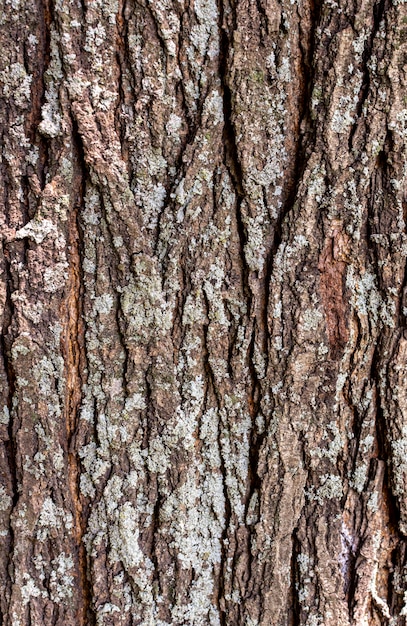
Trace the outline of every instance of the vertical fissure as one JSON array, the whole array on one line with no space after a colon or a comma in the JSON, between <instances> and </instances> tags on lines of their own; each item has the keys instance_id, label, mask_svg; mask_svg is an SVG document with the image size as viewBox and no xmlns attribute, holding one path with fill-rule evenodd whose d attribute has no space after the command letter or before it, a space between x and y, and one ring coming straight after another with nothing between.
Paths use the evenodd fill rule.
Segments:
<instances>
[{"instance_id":1,"label":"vertical fissure","mask_svg":"<svg viewBox=\"0 0 407 626\"><path fill-rule=\"evenodd\" d=\"M299 579L299 575L298 556L300 552L301 545L297 536L297 529L294 529L292 536L292 550L290 568L291 586L290 584L291 594L291 609L288 618L288 622L289 626L301 626L301 603L298 595Z\"/></svg>"},{"instance_id":2,"label":"vertical fissure","mask_svg":"<svg viewBox=\"0 0 407 626\"><path fill-rule=\"evenodd\" d=\"M229 18L233 26L233 31L228 33L225 21L225 1L221 0L219 4L219 29L220 43L219 72L223 102L224 125L223 134L224 164L233 185L235 193L235 211L237 231L239 242L239 256L241 267L242 289L247 308L247 314L251 328L251 334L248 348L247 361L249 376L247 391L247 404L252 423L250 434L248 473L248 482L245 497L245 512L247 512L253 493L259 488L260 480L257 471L258 461L262 438L257 435L255 427L255 420L260 408L260 385L253 359L254 355L256 336L256 322L252 321L253 297L250 281L251 270L246 259L246 247L248 239L248 234L243 215L242 208L245 198L245 192L243 184L244 176L240 160L235 129L233 119L233 95L228 76L230 51L232 44L233 32L237 29L236 10L234 6L229 6L230 12ZM223 553L219 596L225 592L225 572L228 549L227 538L232 517L231 504L227 495L227 488L225 484L226 514L226 521L223 539ZM248 556L248 580L251 575L250 542L250 531L244 534L245 540L244 545L236 545L233 556L232 571L239 552L246 552ZM221 613L221 625L225 626L228 622L228 616L225 608Z\"/></svg>"},{"instance_id":3,"label":"vertical fissure","mask_svg":"<svg viewBox=\"0 0 407 626\"><path fill-rule=\"evenodd\" d=\"M2 354L7 383L7 406L9 414L8 431L8 441L6 444L11 480L13 487L13 506L17 504L18 496L17 492L18 482L15 455L15 450L13 420L13 398L15 390L15 384L16 378L11 357L11 351L12 341L11 328L14 312L14 308L12 298L12 277L10 269L10 261L8 258L7 244L3 239L3 255L5 270L6 294L6 298L3 315L2 331L0 341L0 346Z\"/></svg>"},{"instance_id":4,"label":"vertical fissure","mask_svg":"<svg viewBox=\"0 0 407 626\"><path fill-rule=\"evenodd\" d=\"M87 573L87 560L83 539L86 521L84 517L82 498L79 487L80 473L80 464L77 447L77 435L83 386L86 380L85 331L83 317L83 278L82 274L83 238L80 222L80 213L84 203L86 176L86 167L82 145L78 130L73 122L74 170L74 188L76 192L68 224L68 259L69 263L68 276L68 288L66 298L65 342L64 349L66 381L66 390L65 407L68 459L69 482L75 527L75 536L78 559L79 581L81 597L78 602L78 626L88 626L95 623L95 618L91 608L91 593Z\"/></svg>"},{"instance_id":5,"label":"vertical fissure","mask_svg":"<svg viewBox=\"0 0 407 626\"><path fill-rule=\"evenodd\" d=\"M373 6L373 24L371 32L366 42L362 57L362 67L363 77L362 86L359 93L359 97L356 109L355 122L350 131L348 142L349 150L352 150L353 146L353 141L355 137L359 122L362 116L364 103L365 103L369 93L371 85L369 62L373 54L374 42L380 27L381 22L386 15L387 5L386 0L378 0ZM358 157L359 159L359 155L354 155Z\"/></svg>"},{"instance_id":6,"label":"vertical fissure","mask_svg":"<svg viewBox=\"0 0 407 626\"><path fill-rule=\"evenodd\" d=\"M4 268L4 278L6 290L0 342L0 351L2 356L7 388L4 399L8 412L7 439L4 446L7 460L11 491L11 506L8 529L10 541L7 559L7 569L10 573L14 571L13 559L17 548L14 526L11 522L12 517L19 501L21 476L17 464L17 450L16 435L17 427L13 402L16 386L16 378L11 351L14 338L13 323L15 313L12 296L13 292L13 278L11 267L9 244L3 233L2 249ZM6 220L9 215L8 202L5 206ZM4 600L8 600L5 588L4 590ZM13 583L10 577L9 584Z\"/></svg>"},{"instance_id":7,"label":"vertical fissure","mask_svg":"<svg viewBox=\"0 0 407 626\"><path fill-rule=\"evenodd\" d=\"M266 277L265 281L266 293L264 316L266 332L268 328L267 315L269 300L269 286L274 267L275 258L283 237L283 227L288 215L293 209L303 175L306 168L311 147L315 143L316 127L310 114L310 98L314 84L314 58L316 46L316 35L319 26L321 9L319 0L311 0L311 9L310 28L307 37L303 36L302 28L300 28L299 44L301 55L301 88L297 98L299 112L298 119L298 136L294 158L293 177L289 184L285 200L274 225L273 239L266 263Z\"/></svg>"},{"instance_id":8,"label":"vertical fissure","mask_svg":"<svg viewBox=\"0 0 407 626\"><path fill-rule=\"evenodd\" d=\"M407 264L399 275L400 281L397 296L395 327L391 330L384 325L379 331L372 357L370 379L376 391L375 422L375 433L377 445L377 458L370 459L372 464L382 460L384 474L380 489L381 511L393 545L392 553L393 567L389 569L380 563L377 577L386 582L382 587L387 587L387 596L385 602L392 616L398 615L404 604L404 597L400 590L398 579L403 569L402 564L406 548L406 540L405 531L400 523L403 517L403 508L397 488L397 461L392 448L392 442L397 440L397 430L400 437L401 426L396 417L389 414L388 401L391 397L392 364L405 331L405 319L403 315L403 293L405 289L407 270ZM376 238L391 239L390 231L398 231L399 226L393 226L395 217L385 205L396 206L397 198L392 183L397 177L394 159L396 148L391 131L387 129L384 143L376 158L375 169L370 180L366 225L367 258L374 268L379 293L384 302L389 296L389 284L386 276L382 245ZM379 30L380 22L385 18L386 0L381 0L375 5L374 28L363 57L365 70L368 75L369 70L367 66L374 49L374 37ZM383 609L380 605L383 592L378 600L372 596L372 608L383 619Z\"/></svg>"},{"instance_id":9,"label":"vertical fissure","mask_svg":"<svg viewBox=\"0 0 407 626\"><path fill-rule=\"evenodd\" d=\"M49 66L51 54L51 24L53 17L53 6L51 0L38 0L39 4L39 15L41 16L39 33L40 35L40 40L37 63L34 64L34 74L32 83L31 102L31 111L28 120L28 133L32 142L38 146L38 162L36 168L41 190L44 189L46 182L46 176L49 159L49 139L38 132L38 127L42 118L42 108L45 102L46 87L45 78L45 74Z\"/></svg>"},{"instance_id":10,"label":"vertical fissure","mask_svg":"<svg viewBox=\"0 0 407 626\"><path fill-rule=\"evenodd\" d=\"M371 377L375 384L377 396L376 413L376 435L378 447L378 459L385 461L390 457L390 450L387 444L387 424L383 409L383 402L385 402L381 389L382 385L380 369L380 354L384 348L380 339L374 351L372 359L371 373ZM396 498L394 497L390 479L388 465L386 465L383 482L383 490L389 494L389 503L390 507L389 512L390 518L393 522L396 528L398 528L399 516L399 509Z\"/></svg>"},{"instance_id":11,"label":"vertical fissure","mask_svg":"<svg viewBox=\"0 0 407 626\"><path fill-rule=\"evenodd\" d=\"M13 302L11 298L12 290L11 288L12 280L10 269L10 263L6 256L4 240L3 243L3 253L4 263L6 270L5 274L6 288L6 300L3 315L3 322L0 343L0 350L2 354L4 368L7 384L7 392L5 400L8 412L7 439L4 445L7 461L10 479L11 495L11 500L10 521L19 499L19 488L18 471L16 459L17 447L15 437L15 424L13 408L13 399L15 391L16 381L16 376L13 365L11 355L11 347L12 343L11 328L14 313L13 308ZM16 548L16 542L13 524L9 523L9 534L10 542L8 550L7 563L7 570L11 573L13 570L13 558ZM2 590L7 601L7 596L6 587ZM4 621L0 618L1 623Z\"/></svg>"},{"instance_id":12,"label":"vertical fissure","mask_svg":"<svg viewBox=\"0 0 407 626\"><path fill-rule=\"evenodd\" d=\"M241 265L242 287L247 306L247 312L250 320L252 310L253 298L249 280L250 274L250 269L246 259L247 232L242 213L242 204L245 199L243 184L244 175L242 169L239 156L233 119L233 111L232 92L228 83L228 62L230 45L230 37L227 33L223 24L224 15L223 4L220 2L220 53L219 68L223 98L224 128L223 134L224 156L224 163L234 187L236 198L236 222L240 246L239 247ZM250 388L248 392L248 400L252 417L256 414L258 407L255 398L259 387L259 383L252 359L255 335L255 331L253 328L248 357L248 364L250 372Z\"/></svg>"}]
</instances>

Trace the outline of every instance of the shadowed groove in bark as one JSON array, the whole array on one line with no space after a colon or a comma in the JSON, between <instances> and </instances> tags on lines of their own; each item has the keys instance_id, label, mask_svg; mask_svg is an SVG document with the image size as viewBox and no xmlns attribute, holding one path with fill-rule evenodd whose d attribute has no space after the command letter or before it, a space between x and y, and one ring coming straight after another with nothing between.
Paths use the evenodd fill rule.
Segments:
<instances>
[{"instance_id":1,"label":"shadowed groove in bark","mask_svg":"<svg viewBox=\"0 0 407 626\"><path fill-rule=\"evenodd\" d=\"M353 147L353 142L360 118L361 118L363 111L363 106L368 96L370 89L370 73L369 62L372 58L375 37L379 31L380 24L383 18L385 17L388 4L387 0L379 0L374 4L373 11L373 27L365 45L362 57L363 61L363 81L356 110L355 120L350 132L348 142L350 152Z\"/></svg>"},{"instance_id":2,"label":"shadowed groove in bark","mask_svg":"<svg viewBox=\"0 0 407 626\"><path fill-rule=\"evenodd\" d=\"M358 573L357 564L357 560L360 555L360 545L358 545L355 550L351 545L348 545L347 562L347 568L345 580L344 593L347 600L349 616L352 619L355 601L355 595L357 588L357 579Z\"/></svg>"},{"instance_id":3,"label":"shadowed groove in bark","mask_svg":"<svg viewBox=\"0 0 407 626\"><path fill-rule=\"evenodd\" d=\"M407 567L407 557L406 542L400 542L397 547L393 550L391 563L390 576L391 583L389 586L389 592L388 603L394 613L399 614L403 607L404 603L404 598L399 594L394 593L394 589L398 586L398 582L396 579L396 572L403 571L405 572Z\"/></svg>"},{"instance_id":4,"label":"shadowed groove in bark","mask_svg":"<svg viewBox=\"0 0 407 626\"><path fill-rule=\"evenodd\" d=\"M243 182L244 177L238 153L236 135L233 120L233 94L228 81L228 67L229 53L233 33L228 35L223 25L223 3L221 3L219 15L220 47L219 70L221 81L223 100L224 126L223 142L224 146L224 162L233 184L236 196L236 217L240 246L240 256L242 263L242 283L248 311L250 316L252 309L252 294L249 282L250 269L246 259L245 247L248 241L246 228L243 221L241 207L245 197ZM248 399L252 420L254 420L259 410L259 383L253 361L253 356L256 328L253 327L248 354L248 364L250 372L250 387L248 391Z\"/></svg>"},{"instance_id":5,"label":"shadowed groove in bark","mask_svg":"<svg viewBox=\"0 0 407 626\"><path fill-rule=\"evenodd\" d=\"M288 622L289 626L301 626L301 608L298 596L298 590L299 578L298 571L299 567L298 562L298 558L300 547L297 537L297 529L294 529L292 536L292 551L290 572L291 580L291 606L288 618Z\"/></svg>"},{"instance_id":6,"label":"shadowed groove in bark","mask_svg":"<svg viewBox=\"0 0 407 626\"><path fill-rule=\"evenodd\" d=\"M38 12L42 19L39 20L41 37L41 48L38 55L39 59L38 65L34 66L36 70L32 83L32 107L29 122L28 133L34 143L38 145L39 153L39 157L37 169L37 173L41 189L44 189L46 182L46 176L49 158L49 140L38 132L38 127L41 121L41 109L45 102L45 94L46 90L45 79L45 74L49 66L51 49L50 50L51 36L51 23L53 19L53 4L52 0L38 0L39 5Z\"/></svg>"},{"instance_id":7,"label":"shadowed groove in bark","mask_svg":"<svg viewBox=\"0 0 407 626\"><path fill-rule=\"evenodd\" d=\"M14 279L11 264L14 242L9 241L6 233L1 233L2 254L5 272L5 300L2 323L0 343L0 351L7 383L6 404L9 415L9 420L7 426L7 439L5 446L10 477L12 506L10 513L10 520L19 499L18 487L20 478L17 466L17 453L16 436L17 426L15 422L13 408L13 401L16 385L16 375L14 370L11 352L14 337L12 327L15 311L12 295L14 288ZM12 179L10 167L1 158L0 163L0 171L4 182L3 191L3 207L6 227L10 227L10 201L8 189ZM7 558L7 568L11 573L13 570L13 557L16 547L14 529L10 522L9 527L10 542L9 551ZM2 132L1 143L4 146L4 132ZM7 589L7 601L9 601L9 589ZM7 112L5 121L9 122ZM4 586L4 595L6 595L6 586Z\"/></svg>"},{"instance_id":8,"label":"shadowed groove in bark","mask_svg":"<svg viewBox=\"0 0 407 626\"><path fill-rule=\"evenodd\" d=\"M270 279L273 272L275 256L282 241L284 225L293 207L298 194L298 189L307 166L308 158L315 144L317 126L312 118L310 108L311 96L314 86L314 56L316 52L316 39L321 17L322 0L310 0L311 14L311 26L306 39L302 37L301 21L299 22L300 34L299 40L301 55L301 90L297 98L299 114L298 133L294 162L293 179L289 181L285 200L273 228L273 241L266 262L266 296L264 314L266 337L268 337L267 315L269 302L270 288Z\"/></svg>"},{"instance_id":9,"label":"shadowed groove in bark","mask_svg":"<svg viewBox=\"0 0 407 626\"><path fill-rule=\"evenodd\" d=\"M233 120L233 94L228 81L230 48L232 44L233 32L228 33L224 24L225 0L218 0L220 46L219 59L219 72L223 101L223 111L224 121L223 134L224 164L229 174L235 192L236 220L238 233L241 264L241 276L243 291L249 315L252 307L252 295L249 282L249 276L250 270L246 260L245 247L247 240L247 232L242 218L241 205L245 198L243 186L243 174L238 153L235 130ZM218 602L221 626L228 626L228 613L224 603L226 558L230 548L228 536L232 519L232 510L226 483L226 476L225 461L221 453L221 467L223 475L225 506L225 524L222 536L222 557L220 567ZM253 397L255 393L257 382L257 378L252 361L254 334L252 330L252 337L247 358L250 374L250 381L248 385L247 393L249 406L254 407ZM245 549L239 545L236 536L236 544L231 565L232 570L234 571L240 548ZM233 27L236 29L236 8L231 5ZM251 483L245 507L247 509L250 497L254 488ZM252 422L255 417L254 410L251 414ZM219 433L219 446L222 451L222 447ZM250 472L252 472L252 463L250 463Z\"/></svg>"},{"instance_id":10,"label":"shadowed groove in bark","mask_svg":"<svg viewBox=\"0 0 407 626\"><path fill-rule=\"evenodd\" d=\"M220 38L219 71L221 82L223 101L224 129L223 135L224 153L224 162L232 181L236 195L236 215L240 245L240 251L242 262L242 280L244 293L247 301L249 312L251 305L251 293L248 280L249 268L245 259L245 245L247 242L247 235L241 214L241 204L244 199L243 178L243 174L238 154L234 124L232 119L233 115L233 95L229 85L228 76L229 69L228 66L231 43L233 33L227 33L224 23L224 8L225 0L221 0L219 4L219 34ZM235 21L235 13L233 13L234 28L236 28Z\"/></svg>"},{"instance_id":11,"label":"shadowed groove in bark","mask_svg":"<svg viewBox=\"0 0 407 626\"><path fill-rule=\"evenodd\" d=\"M386 529L390 537L393 546L392 553L392 560L398 560L396 555L405 553L405 538L399 528L400 514L399 503L393 489L392 479L390 475L393 468L389 463L391 452L389 443L391 435L383 407L386 400L381 392L383 380L383 367L381 363L381 355L386 351L384 347L388 340L384 332L378 339L372 359L370 377L375 385L377 395L375 424L378 452L377 458L372 458L368 478L373 480L373 477L378 470L378 462L382 463L383 471L383 477L381 485L381 503L380 510L382 515L387 517ZM392 573L387 564L380 563L381 567L378 571L377 578L387 587L387 595L386 600L388 607L400 605L401 599L395 592L395 586L392 582ZM363 542L361 541L354 556L353 567L349 573L349 580L348 601L350 616L352 618L355 602L354 596L357 588L358 572L358 555L360 559L363 554ZM385 613L380 599L377 594L372 594L371 605L371 614L376 613L382 623L392 623ZM362 516L365 517L366 510Z\"/></svg>"},{"instance_id":12,"label":"shadowed groove in bark","mask_svg":"<svg viewBox=\"0 0 407 626\"><path fill-rule=\"evenodd\" d=\"M381 291L385 291L385 286L381 278L380 269L380 245L374 239L374 237L381 234L380 230L380 215L383 208L384 201L382 198L380 209L376 200L376 193L385 194L391 198L392 204L396 205L397 201L392 186L392 182L395 173L392 171L394 148L394 143L391 132L388 128L382 150L377 154L375 172L371 179L369 190L368 215L366 222L366 237L369 248L369 256L377 271L378 279L378 284ZM398 328L405 328L407 320L407 263L406 261L403 280L401 282L399 290L399 303ZM407 202L402 198L402 203L404 219L405 224L407 225ZM407 227L406 225L404 233L407 234Z\"/></svg>"},{"instance_id":13,"label":"shadowed groove in bark","mask_svg":"<svg viewBox=\"0 0 407 626\"><path fill-rule=\"evenodd\" d=\"M12 363L11 354L11 349L13 340L12 333L12 323L14 315L14 308L13 301L11 297L13 290L13 278L11 270L10 253L10 243L6 235L3 232L2 239L2 255L4 260L6 297L4 307L0 343L0 349L7 381L7 406L9 413L9 420L7 428L8 434L8 440L6 444L7 457L13 489L12 499L14 508L18 500L18 495L17 491L18 481L16 463L16 449L14 439L13 417L12 410L15 387L15 374ZM7 226L9 226L9 215L10 211L8 189L11 179L8 169L2 158L0 164L2 177L4 182L3 189L3 198L4 212ZM9 556L9 561L11 561L13 550L13 542L12 544ZM1 144L4 145L4 134L2 131ZM10 525L10 531L12 536L13 530Z\"/></svg>"},{"instance_id":14,"label":"shadowed groove in bark","mask_svg":"<svg viewBox=\"0 0 407 626\"><path fill-rule=\"evenodd\" d=\"M380 356L384 351L385 338L381 337L378 342L372 359L371 372L371 377L375 384L377 396L376 413L376 433L378 445L378 459L385 461L391 457L390 452L389 440L391 439L386 418L383 409L384 404L386 400L381 392L383 371L380 371ZM395 532L398 534L400 542L405 542L399 530L399 524L400 516L399 505L394 494L389 473L391 469L387 462L384 475L383 486L384 495L387 495L387 503L390 520L393 525Z\"/></svg>"},{"instance_id":15,"label":"shadowed groove in bark","mask_svg":"<svg viewBox=\"0 0 407 626\"><path fill-rule=\"evenodd\" d=\"M82 300L83 296L83 238L80 215L84 205L84 198L87 175L87 170L82 143L76 122L71 117L76 175L76 195L73 206L73 210L69 218L69 276L66 306L65 351L66 389L66 425L69 474L69 485L72 501L76 535L76 543L78 558L80 599L79 603L78 626L93 626L96 622L96 617L91 605L91 589L88 577L87 558L83 541L86 525L79 482L80 478L80 462L78 457L77 440L79 412L82 399L82 390L86 380L85 372L86 366L85 335Z\"/></svg>"},{"instance_id":16,"label":"shadowed groove in bark","mask_svg":"<svg viewBox=\"0 0 407 626\"><path fill-rule=\"evenodd\" d=\"M126 59L129 58L128 35L128 21L125 16L127 4L126 0L122 0L119 11L116 18L117 32L116 55L116 59L119 77L118 78L118 90L119 96L115 111L115 117L116 131L120 139L122 157L126 165L129 177L130 177L128 151L125 132L125 125L123 122L124 111L122 109L125 103L124 73L128 70Z\"/></svg>"},{"instance_id":17,"label":"shadowed groove in bark","mask_svg":"<svg viewBox=\"0 0 407 626\"><path fill-rule=\"evenodd\" d=\"M394 552L402 551L405 544L405 538L400 530L400 502L395 494L394 481L391 474L398 470L388 461L392 458L391 451L392 431L384 410L387 400L382 391L389 387L389 373L388 364L384 366L383 354L388 355L390 363L403 335L403 319L399 311L398 318L399 326L392 330L382 329L379 335L372 358L370 378L375 383L376 393L376 404L375 427L378 449L378 458L386 462L383 483L383 497L388 513L392 533L397 539L397 545ZM378 278L378 286L381 293L385 296L386 286L381 277L380 267L381 263L379 245L373 238L376 234L380 236L383 226L380 222L381 210L385 207L377 203L376 193L383 195L381 202L384 206L385 198L393 196L392 181L394 176L393 165L394 143L390 132L388 128L383 147L377 156L375 174L370 183L371 197L367 205L366 237L370 262L375 266ZM380 22L384 15L386 0L381 0L375 7L375 32L377 32ZM403 287L407 270L407 263L405 264L404 278L401 282L399 294L400 309L403 301ZM389 585L389 594L393 590Z\"/></svg>"},{"instance_id":18,"label":"shadowed groove in bark","mask_svg":"<svg viewBox=\"0 0 407 626\"><path fill-rule=\"evenodd\" d=\"M12 277L10 269L10 262L8 258L7 245L3 240L2 244L4 261L6 270L6 301L3 314L3 323L1 331L0 346L0 350L4 365L4 369L7 379L7 406L9 414L9 421L7 427L8 439L5 443L5 448L11 481L12 493L12 507L10 513L10 519L19 499L18 488L18 478L16 459L15 427L13 413L13 398L15 390L16 378L10 353L12 344L11 325L14 313L14 308L11 296ZM16 547L13 527L10 523L9 528L10 540L9 553L7 559L9 572L13 571L13 557ZM3 591L5 597L6 595L6 587L4 586ZM7 600L9 599L7 588ZM3 621L0 611L0 619Z\"/></svg>"}]
</instances>

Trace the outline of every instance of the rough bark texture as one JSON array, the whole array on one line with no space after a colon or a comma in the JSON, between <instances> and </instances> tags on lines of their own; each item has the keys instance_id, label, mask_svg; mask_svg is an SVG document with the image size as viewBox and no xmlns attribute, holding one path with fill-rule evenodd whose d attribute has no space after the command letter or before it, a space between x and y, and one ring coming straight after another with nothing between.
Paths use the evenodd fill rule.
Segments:
<instances>
[{"instance_id":1,"label":"rough bark texture","mask_svg":"<svg viewBox=\"0 0 407 626\"><path fill-rule=\"evenodd\" d=\"M0 15L1 212L0 305L2 320L0 375L0 625L5 626L347 626L404 625L407 613L407 288L406 284L407 76L407 6L400 0L81 0L1 0Z\"/></svg>"}]
</instances>

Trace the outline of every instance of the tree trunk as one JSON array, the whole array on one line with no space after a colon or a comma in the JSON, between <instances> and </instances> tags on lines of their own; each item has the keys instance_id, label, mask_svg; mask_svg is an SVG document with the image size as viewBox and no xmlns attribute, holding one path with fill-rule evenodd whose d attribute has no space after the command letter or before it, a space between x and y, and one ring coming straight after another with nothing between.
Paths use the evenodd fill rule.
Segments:
<instances>
[{"instance_id":1,"label":"tree trunk","mask_svg":"<svg viewBox=\"0 0 407 626\"><path fill-rule=\"evenodd\" d=\"M2 329L0 371L0 537L0 626L370 626L407 623L407 297L406 284L407 76L407 7L402 0L172 0L2 0L0 69L2 136L2 189L0 279Z\"/></svg>"}]
</instances>

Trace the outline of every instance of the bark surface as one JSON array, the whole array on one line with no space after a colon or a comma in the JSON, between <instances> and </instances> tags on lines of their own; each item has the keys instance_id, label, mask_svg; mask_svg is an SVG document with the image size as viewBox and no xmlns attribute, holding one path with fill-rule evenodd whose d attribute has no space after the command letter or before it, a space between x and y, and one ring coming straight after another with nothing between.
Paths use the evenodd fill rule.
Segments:
<instances>
[{"instance_id":1,"label":"bark surface","mask_svg":"<svg viewBox=\"0 0 407 626\"><path fill-rule=\"evenodd\" d=\"M1 357L0 362L0 626L403 626L407 616L407 286L406 282L407 158L407 7L402 0L4 0L0 2L1 237L0 270Z\"/></svg>"}]
</instances>

